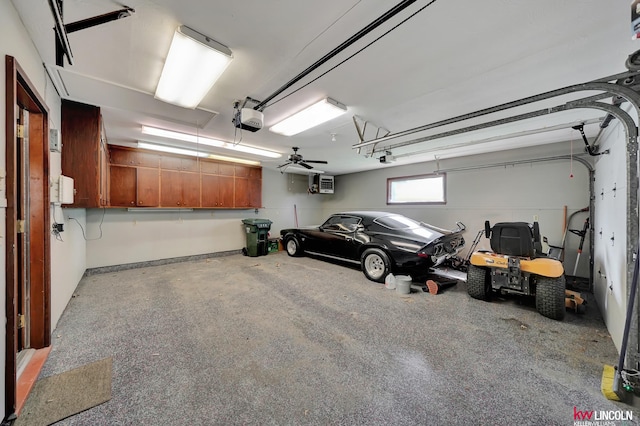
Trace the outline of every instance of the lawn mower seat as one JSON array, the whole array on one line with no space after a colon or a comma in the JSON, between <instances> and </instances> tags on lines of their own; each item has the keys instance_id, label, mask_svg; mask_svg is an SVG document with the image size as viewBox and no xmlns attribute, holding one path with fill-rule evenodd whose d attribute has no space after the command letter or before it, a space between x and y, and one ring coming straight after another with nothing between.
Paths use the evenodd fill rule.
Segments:
<instances>
[{"instance_id":1,"label":"lawn mower seat","mask_svg":"<svg viewBox=\"0 0 640 426\"><path fill-rule=\"evenodd\" d=\"M504 222L500 223L496 223L491 230L490 242L492 250L496 253L511 256L517 256L533 258L535 256L534 237L532 230L528 223L524 222Z\"/></svg>"}]
</instances>

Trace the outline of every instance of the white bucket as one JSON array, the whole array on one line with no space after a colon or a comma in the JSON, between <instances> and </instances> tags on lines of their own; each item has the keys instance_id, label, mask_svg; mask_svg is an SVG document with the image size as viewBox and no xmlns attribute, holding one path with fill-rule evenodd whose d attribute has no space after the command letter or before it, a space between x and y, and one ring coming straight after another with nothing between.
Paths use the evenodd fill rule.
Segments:
<instances>
[{"instance_id":1,"label":"white bucket","mask_svg":"<svg viewBox=\"0 0 640 426\"><path fill-rule=\"evenodd\" d=\"M412 279L410 276L400 275L401 276L396 276L395 279L396 291L401 294L410 294L411 290L411 287Z\"/></svg>"}]
</instances>

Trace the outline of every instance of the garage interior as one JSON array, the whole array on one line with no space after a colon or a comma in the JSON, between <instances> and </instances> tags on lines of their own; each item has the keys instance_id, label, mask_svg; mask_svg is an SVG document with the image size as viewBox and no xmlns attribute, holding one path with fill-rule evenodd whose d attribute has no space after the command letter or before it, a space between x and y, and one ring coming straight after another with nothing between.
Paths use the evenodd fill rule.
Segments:
<instances>
[{"instance_id":1,"label":"garage interior","mask_svg":"<svg viewBox=\"0 0 640 426\"><path fill-rule=\"evenodd\" d=\"M248 424L458 424L569 423L585 412L628 414L634 407L633 391L626 402L609 401L600 391L603 365L617 365L621 351L630 372L640 366L637 302L631 293L638 247L638 195L637 122L640 111L638 46L633 29L637 3L585 1L579 5L562 3L402 1L386 4L334 0L311 5L288 0L272 4L132 0L126 4L96 0L0 0L0 49L5 60L2 107L0 191L5 298L1 381L2 418L10 425L27 399L19 380L33 359L41 359L42 379L109 357L113 364L111 398L59 424L142 424L147 423ZM412 293L404 296L366 279L358 267L311 256L291 257L281 250L255 257L240 254L248 242L242 219L269 219L273 239L281 229L320 224L333 213L359 210L394 212L445 229L466 224L464 259L485 222L538 222L550 245L561 246L567 283L574 286L588 299L584 315L569 311L562 322L539 316L530 299L505 295L487 303L470 298L463 279L435 296L414 280ZM185 107L162 101L156 90L175 32L197 32L233 57L214 85L194 105ZM389 204L388 180L418 176L444 176L446 202ZM289 137L271 130L284 118L323 98L338 105L342 115ZM331 192L319 193L319 178L332 177ZM489 239L482 237L475 249L490 250ZM155 192L142 185L151 172ZM134 155L154 162L130 163ZM79 124L82 113L91 125Z\"/></svg>"}]
</instances>

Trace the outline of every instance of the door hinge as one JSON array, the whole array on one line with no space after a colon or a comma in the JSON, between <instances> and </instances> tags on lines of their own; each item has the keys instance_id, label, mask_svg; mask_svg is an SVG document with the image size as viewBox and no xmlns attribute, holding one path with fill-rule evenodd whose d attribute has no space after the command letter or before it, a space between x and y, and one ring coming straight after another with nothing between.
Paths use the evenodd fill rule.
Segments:
<instances>
[{"instance_id":1,"label":"door hinge","mask_svg":"<svg viewBox=\"0 0 640 426\"><path fill-rule=\"evenodd\" d=\"M16 233L24 233L25 231L25 220L17 220L16 223Z\"/></svg>"},{"instance_id":2,"label":"door hinge","mask_svg":"<svg viewBox=\"0 0 640 426\"><path fill-rule=\"evenodd\" d=\"M18 316L17 327L19 329L24 328L25 326L25 317L23 314L19 314Z\"/></svg>"},{"instance_id":3,"label":"door hinge","mask_svg":"<svg viewBox=\"0 0 640 426\"><path fill-rule=\"evenodd\" d=\"M25 130L25 126L21 124L18 124L16 127L16 137L19 138L24 138Z\"/></svg>"}]
</instances>

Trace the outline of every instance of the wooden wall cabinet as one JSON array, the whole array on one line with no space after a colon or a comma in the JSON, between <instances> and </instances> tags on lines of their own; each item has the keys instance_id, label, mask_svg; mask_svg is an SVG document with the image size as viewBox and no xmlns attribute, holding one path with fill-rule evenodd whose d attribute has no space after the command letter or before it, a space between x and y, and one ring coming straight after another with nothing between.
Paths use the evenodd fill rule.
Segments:
<instances>
[{"instance_id":1,"label":"wooden wall cabinet","mask_svg":"<svg viewBox=\"0 0 640 426\"><path fill-rule=\"evenodd\" d=\"M202 198L201 207L206 208L234 208L234 192L235 184L233 176L225 176L206 174L201 174L201 184Z\"/></svg>"},{"instance_id":2,"label":"wooden wall cabinet","mask_svg":"<svg viewBox=\"0 0 640 426\"><path fill-rule=\"evenodd\" d=\"M67 207L79 207L83 208L98 207L105 207L109 205L109 164L107 143L102 123L100 108L93 106L67 100L63 100L61 109L62 165L62 174L73 178L75 190L74 203Z\"/></svg>"},{"instance_id":3,"label":"wooden wall cabinet","mask_svg":"<svg viewBox=\"0 0 640 426\"><path fill-rule=\"evenodd\" d=\"M161 207L178 207L195 208L200 207L200 176L198 173L167 170L162 169L161 172L161 194L160 203Z\"/></svg>"},{"instance_id":4,"label":"wooden wall cabinet","mask_svg":"<svg viewBox=\"0 0 640 426\"><path fill-rule=\"evenodd\" d=\"M235 165L230 163L165 154L152 154L158 158L141 155L149 153L129 148L111 148L111 159L123 166L112 164L112 206L143 207L156 206L170 208L261 208L261 167L256 167ZM156 198L156 187L148 182L155 181L155 176L143 176L148 168L141 165L159 164L159 190ZM122 168L136 169L136 173L120 170ZM135 189L116 189L116 186L127 186ZM147 192L143 197L144 188L147 188Z\"/></svg>"},{"instance_id":5,"label":"wooden wall cabinet","mask_svg":"<svg viewBox=\"0 0 640 426\"><path fill-rule=\"evenodd\" d=\"M130 166L134 166L159 168L161 155L157 154L139 151L122 147L116 147L112 146L110 149L110 160L111 164Z\"/></svg>"},{"instance_id":6,"label":"wooden wall cabinet","mask_svg":"<svg viewBox=\"0 0 640 426\"><path fill-rule=\"evenodd\" d=\"M111 206L124 207L155 207L159 206L159 168L153 168L131 167L115 165L111 165L110 178L111 197L110 195Z\"/></svg>"},{"instance_id":7,"label":"wooden wall cabinet","mask_svg":"<svg viewBox=\"0 0 640 426\"><path fill-rule=\"evenodd\" d=\"M237 208L245 208L258 207L262 206L262 179L262 169L254 167L235 165L235 182L234 205Z\"/></svg>"}]
</instances>

